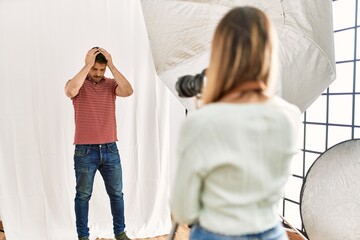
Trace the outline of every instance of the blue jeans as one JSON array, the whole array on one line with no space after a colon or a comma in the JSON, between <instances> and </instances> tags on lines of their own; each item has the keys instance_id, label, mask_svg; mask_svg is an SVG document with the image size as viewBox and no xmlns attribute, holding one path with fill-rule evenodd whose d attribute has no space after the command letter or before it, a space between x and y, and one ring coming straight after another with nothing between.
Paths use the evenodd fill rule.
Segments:
<instances>
[{"instance_id":1,"label":"blue jeans","mask_svg":"<svg viewBox=\"0 0 360 240\"><path fill-rule=\"evenodd\" d=\"M276 226L266 231L254 234L239 235L237 236L224 235L211 232L203 228L199 225L197 224L191 228L190 236L189 240L288 240L287 236L283 227L279 224Z\"/></svg>"},{"instance_id":2,"label":"blue jeans","mask_svg":"<svg viewBox=\"0 0 360 240\"><path fill-rule=\"evenodd\" d=\"M104 181L106 190L110 199L111 211L113 218L113 226L114 234L117 235L124 231L125 227L124 210L124 203L122 189L122 172L119 154L116 143L114 143L87 145L75 145L74 164L76 179L76 189L75 204L76 224L78 237L89 237L88 219L89 201L91 197L93 188L94 179L97 169L100 172Z\"/></svg>"}]
</instances>

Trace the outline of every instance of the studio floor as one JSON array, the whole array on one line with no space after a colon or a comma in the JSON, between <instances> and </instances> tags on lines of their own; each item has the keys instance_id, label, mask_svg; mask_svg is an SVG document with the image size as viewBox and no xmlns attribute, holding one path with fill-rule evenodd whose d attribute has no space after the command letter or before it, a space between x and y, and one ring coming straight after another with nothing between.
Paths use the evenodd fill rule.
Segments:
<instances>
[{"instance_id":1,"label":"studio floor","mask_svg":"<svg viewBox=\"0 0 360 240\"><path fill-rule=\"evenodd\" d=\"M189 234L189 228L186 226L182 225L177 229L176 233L175 240L188 240ZM291 231L288 231L289 240L303 240L303 238L296 234ZM151 238L137 239L135 240L167 240L168 236L169 235L163 235L165 236L160 236L155 238ZM1 231L0 232L0 240L6 240L5 233ZM111 239L106 239L102 238L102 239L97 238L96 240L113 240ZM3 230L2 224L0 220L0 230Z\"/></svg>"}]
</instances>

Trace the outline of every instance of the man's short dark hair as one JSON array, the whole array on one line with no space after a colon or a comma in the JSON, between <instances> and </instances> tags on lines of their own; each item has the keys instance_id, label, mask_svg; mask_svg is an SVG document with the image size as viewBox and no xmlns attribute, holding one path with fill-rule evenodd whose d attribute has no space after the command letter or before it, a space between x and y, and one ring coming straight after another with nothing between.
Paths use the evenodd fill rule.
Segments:
<instances>
[{"instance_id":1,"label":"man's short dark hair","mask_svg":"<svg viewBox=\"0 0 360 240\"><path fill-rule=\"evenodd\" d=\"M102 64L107 64L107 60L103 54L101 53L100 53L96 56L95 61L96 62ZM94 47L91 49L99 49L99 47Z\"/></svg>"},{"instance_id":2,"label":"man's short dark hair","mask_svg":"<svg viewBox=\"0 0 360 240\"><path fill-rule=\"evenodd\" d=\"M96 56L95 61L96 62L102 64L107 64L107 60L103 54L101 53L100 53Z\"/></svg>"}]
</instances>

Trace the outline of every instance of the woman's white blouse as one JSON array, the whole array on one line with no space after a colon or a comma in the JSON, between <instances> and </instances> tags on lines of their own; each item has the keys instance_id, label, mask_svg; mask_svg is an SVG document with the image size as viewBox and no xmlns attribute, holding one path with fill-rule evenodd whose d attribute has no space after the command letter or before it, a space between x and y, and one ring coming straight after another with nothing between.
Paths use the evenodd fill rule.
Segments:
<instances>
[{"instance_id":1,"label":"woman's white blouse","mask_svg":"<svg viewBox=\"0 0 360 240\"><path fill-rule=\"evenodd\" d=\"M188 224L199 222L201 226L213 232L231 235L237 235L260 232L275 226L278 222L278 204L283 194L285 185L288 179L291 159L299 149L297 142L301 114L298 108L278 97L275 97L263 103L238 104L226 103L216 103L207 105L189 115L183 124L179 136L177 154L178 159L176 176L174 180L171 197L171 209L176 222Z\"/></svg>"}]
</instances>

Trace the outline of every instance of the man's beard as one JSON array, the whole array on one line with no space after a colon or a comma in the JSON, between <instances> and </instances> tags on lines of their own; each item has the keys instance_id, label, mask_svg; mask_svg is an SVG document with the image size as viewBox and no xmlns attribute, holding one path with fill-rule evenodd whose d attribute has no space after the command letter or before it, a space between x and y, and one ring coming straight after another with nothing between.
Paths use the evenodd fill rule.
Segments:
<instances>
[{"instance_id":1,"label":"man's beard","mask_svg":"<svg viewBox=\"0 0 360 240\"><path fill-rule=\"evenodd\" d=\"M100 81L102 78L102 76L91 76L91 78L90 76L91 80L96 81Z\"/></svg>"}]
</instances>

